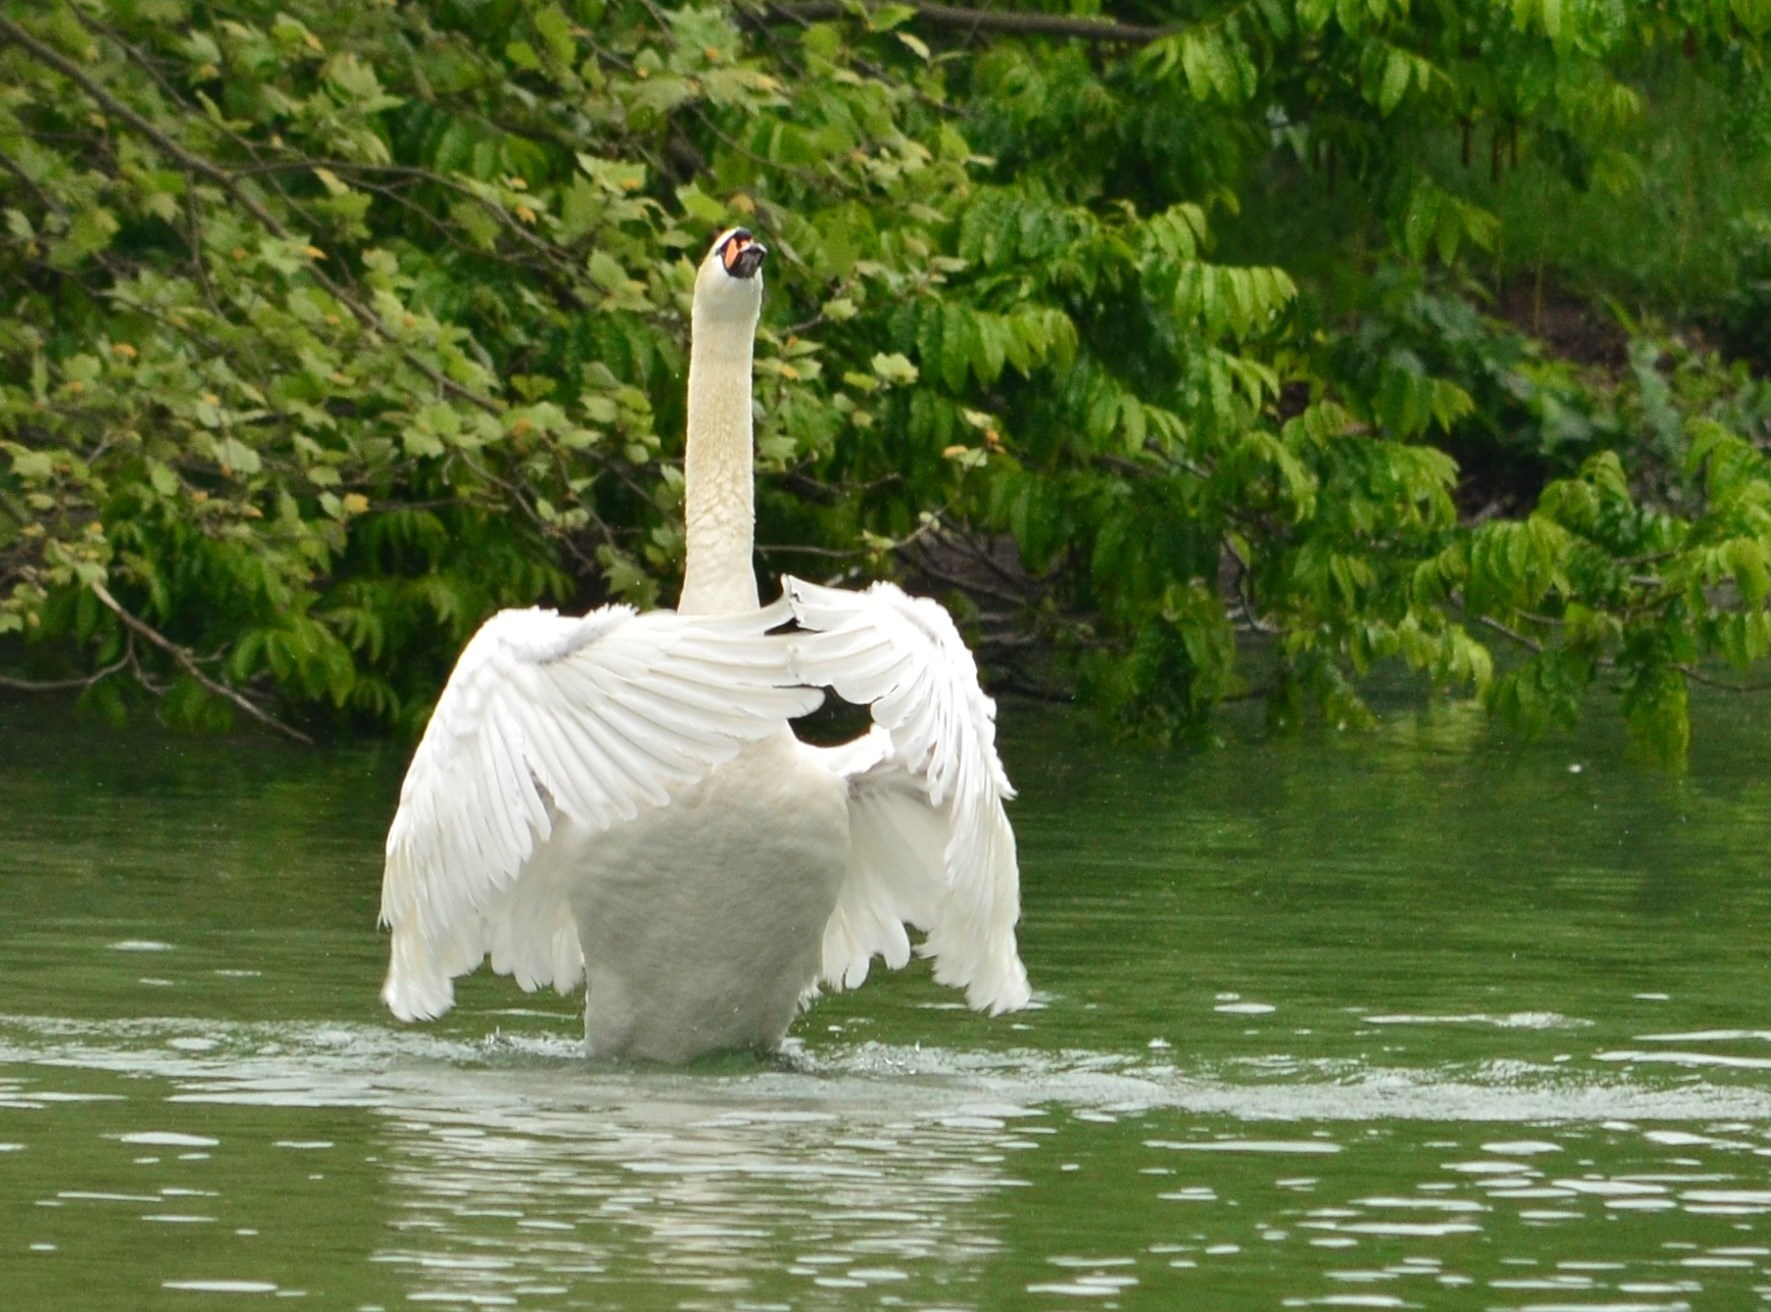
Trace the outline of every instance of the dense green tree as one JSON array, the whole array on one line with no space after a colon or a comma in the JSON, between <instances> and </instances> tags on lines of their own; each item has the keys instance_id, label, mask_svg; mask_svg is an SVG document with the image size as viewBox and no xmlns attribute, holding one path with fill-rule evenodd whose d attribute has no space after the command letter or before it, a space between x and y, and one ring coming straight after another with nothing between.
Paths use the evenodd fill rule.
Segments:
<instances>
[{"instance_id":1,"label":"dense green tree","mask_svg":"<svg viewBox=\"0 0 1771 1312\"><path fill-rule=\"evenodd\" d=\"M1771 104L1763 84L1771 0L1152 0L1101 13L809 1L699 8L613 0L0 0L0 665L10 686L69 685L112 714L149 695L174 719L420 722L459 643L497 605L669 599L680 559L681 378L692 265L718 227L746 221L774 248L758 367L763 563L810 573L913 571L956 603L1004 680L1081 690L1120 721L1166 735L1196 731L1224 697L1262 690L1278 718L1366 719L1358 676L1390 658L1534 726L1573 716L1595 683L1614 688L1640 741L1672 760L1685 752L1687 682L1749 668L1771 652L1771 469L1761 448L1771 400L1749 364L1725 364L1704 341L1758 351L1771 211L1711 212L1771 176ZM1694 126L1714 135L1727 169L1681 174ZM1553 311L1612 302L1579 340L1557 342Z\"/></svg>"}]
</instances>

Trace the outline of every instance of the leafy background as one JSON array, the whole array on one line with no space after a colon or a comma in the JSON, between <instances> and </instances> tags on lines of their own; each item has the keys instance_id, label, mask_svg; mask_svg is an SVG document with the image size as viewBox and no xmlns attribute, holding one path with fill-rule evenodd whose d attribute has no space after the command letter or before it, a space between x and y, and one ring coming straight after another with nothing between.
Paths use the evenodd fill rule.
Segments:
<instances>
[{"instance_id":1,"label":"leafy background","mask_svg":"<svg viewBox=\"0 0 1771 1312\"><path fill-rule=\"evenodd\" d=\"M1086 698L1118 725L1170 739L1201 734L1224 698L1263 695L1275 720L1368 721L1361 677L1387 661L1534 729L1570 720L1604 688L1650 754L1682 760L1693 680L1745 688L1771 648L1771 394L1771 98L1763 75L1771 0L1244 0L961 10L821 1L688 8L607 0L226 0L0 0L0 686L70 689L113 718L147 706L174 723L222 725L246 714L293 734L422 723L455 651L501 605L669 601L680 570L682 388L691 272L713 231L743 221L773 248L758 356L760 565L830 578L902 573L960 614L1001 687Z\"/></svg>"}]
</instances>

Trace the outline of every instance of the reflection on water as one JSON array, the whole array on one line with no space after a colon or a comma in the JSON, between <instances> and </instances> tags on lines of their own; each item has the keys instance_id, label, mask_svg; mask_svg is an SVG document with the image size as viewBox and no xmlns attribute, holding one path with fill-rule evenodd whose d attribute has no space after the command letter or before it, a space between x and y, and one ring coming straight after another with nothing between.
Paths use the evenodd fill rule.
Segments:
<instances>
[{"instance_id":1,"label":"reflection on water","mask_svg":"<svg viewBox=\"0 0 1771 1312\"><path fill-rule=\"evenodd\" d=\"M0 988L0 1259L6 1308L230 1308L284 1300L338 1308L1273 1308L1277 1307L1732 1308L1771 1303L1771 898L1761 869L1771 793L1752 726L1718 715L1693 775L1677 780L1630 767L1606 736L1504 750L1455 713L1408 718L1374 739L1239 744L1201 757L1153 758L1087 742L1064 720L1028 725L1006 740L1027 869L1026 949L1041 1005L996 1022L969 1015L917 971L826 1000L801 1021L785 1062L722 1062L687 1072L587 1067L572 1003L476 978L441 1025L397 1027L375 1005L384 942L372 931L380 838L402 763L393 751L302 753L276 745L100 738L70 762L62 724L9 720L0 706Z\"/></svg>"}]
</instances>

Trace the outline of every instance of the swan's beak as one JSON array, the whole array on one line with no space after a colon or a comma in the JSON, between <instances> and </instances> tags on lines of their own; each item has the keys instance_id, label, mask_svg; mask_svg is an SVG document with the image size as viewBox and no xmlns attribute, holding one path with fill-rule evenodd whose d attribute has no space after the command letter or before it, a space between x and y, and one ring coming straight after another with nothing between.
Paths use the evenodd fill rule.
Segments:
<instances>
[{"instance_id":1,"label":"swan's beak","mask_svg":"<svg viewBox=\"0 0 1771 1312\"><path fill-rule=\"evenodd\" d=\"M719 247L719 256L723 267L730 277L747 280L755 276L762 266L768 254L767 248L755 239L750 232L744 229L737 229L727 235Z\"/></svg>"}]
</instances>

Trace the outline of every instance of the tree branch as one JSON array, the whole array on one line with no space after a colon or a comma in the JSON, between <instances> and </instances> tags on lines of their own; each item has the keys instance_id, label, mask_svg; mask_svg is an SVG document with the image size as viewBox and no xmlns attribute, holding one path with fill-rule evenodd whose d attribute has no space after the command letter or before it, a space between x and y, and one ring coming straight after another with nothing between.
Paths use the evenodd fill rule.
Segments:
<instances>
[{"instance_id":1,"label":"tree branch","mask_svg":"<svg viewBox=\"0 0 1771 1312\"><path fill-rule=\"evenodd\" d=\"M1542 654L1545 650L1543 643L1526 635L1491 617L1483 615L1474 617L1475 623L1499 634L1514 643L1537 654Z\"/></svg>"},{"instance_id":2,"label":"tree branch","mask_svg":"<svg viewBox=\"0 0 1771 1312\"><path fill-rule=\"evenodd\" d=\"M1671 667L1692 682L1730 693L1745 695L1771 691L1771 682L1739 683L1707 673L1695 665L1687 662L1672 662ZM1524 634L1497 620L1487 616L1475 616L1474 622L1499 634L1516 644L1537 654L1542 654L1547 650L1543 643ZM1610 671L1619 669L1615 658L1601 656L1595 659L1598 667ZM1546 618L1545 622L1557 622Z\"/></svg>"},{"instance_id":3,"label":"tree branch","mask_svg":"<svg viewBox=\"0 0 1771 1312\"><path fill-rule=\"evenodd\" d=\"M1690 680L1705 686L1737 694L1752 694L1771 690L1771 682L1745 683L1736 683L1707 674L1687 662L1674 663L1673 667Z\"/></svg>"},{"instance_id":4,"label":"tree branch","mask_svg":"<svg viewBox=\"0 0 1771 1312\"><path fill-rule=\"evenodd\" d=\"M194 654L188 649L174 642L124 608L100 581L90 585L94 595L129 631L170 655L189 676L211 693L228 701L265 726L306 745L314 745L311 737L275 718L235 690L217 681L202 671Z\"/></svg>"},{"instance_id":5,"label":"tree branch","mask_svg":"<svg viewBox=\"0 0 1771 1312\"><path fill-rule=\"evenodd\" d=\"M910 7L917 11L913 22L969 32L990 32L1017 35L1050 36L1140 45L1174 34L1176 29L1132 24L1067 15L976 9L911 0ZM773 21L812 21L855 16L852 8L839 0L778 0L750 11L749 17L758 24Z\"/></svg>"},{"instance_id":6,"label":"tree branch","mask_svg":"<svg viewBox=\"0 0 1771 1312\"><path fill-rule=\"evenodd\" d=\"M0 689L28 692L83 691L113 674L120 672L130 664L131 654L127 652L116 661L87 676L55 680L34 680L0 674Z\"/></svg>"}]
</instances>

